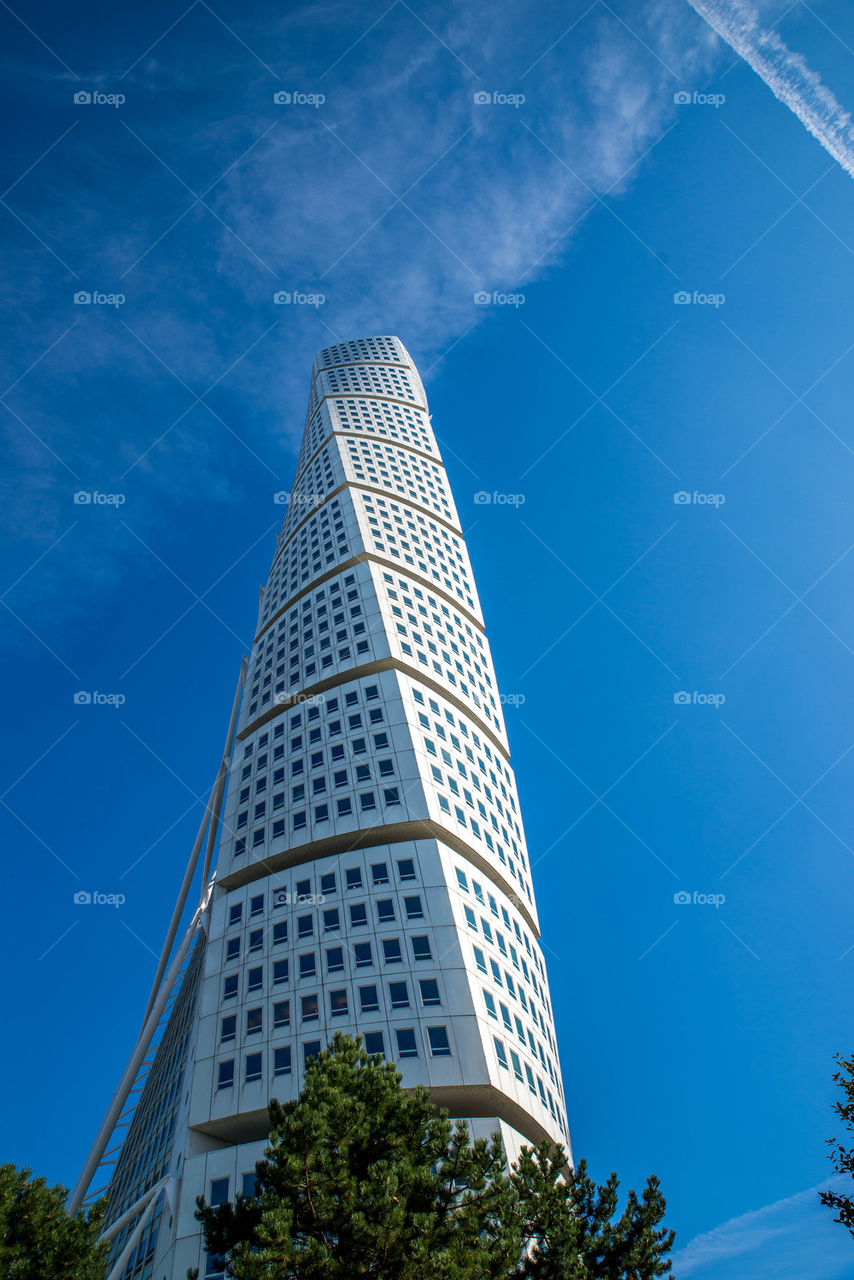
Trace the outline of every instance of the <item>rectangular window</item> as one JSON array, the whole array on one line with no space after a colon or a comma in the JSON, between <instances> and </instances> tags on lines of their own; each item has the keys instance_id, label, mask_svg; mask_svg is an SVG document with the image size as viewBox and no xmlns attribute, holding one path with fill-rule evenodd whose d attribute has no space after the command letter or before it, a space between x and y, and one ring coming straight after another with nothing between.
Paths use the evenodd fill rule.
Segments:
<instances>
[{"instance_id":1,"label":"rectangular window","mask_svg":"<svg viewBox=\"0 0 854 1280\"><path fill-rule=\"evenodd\" d=\"M220 1041L223 1042L234 1040L236 1036L236 1015L230 1015L222 1018Z\"/></svg>"},{"instance_id":2,"label":"rectangular window","mask_svg":"<svg viewBox=\"0 0 854 1280\"><path fill-rule=\"evenodd\" d=\"M289 980L289 959L276 960L273 965L273 979L274 985L285 983Z\"/></svg>"},{"instance_id":3,"label":"rectangular window","mask_svg":"<svg viewBox=\"0 0 854 1280\"><path fill-rule=\"evenodd\" d=\"M340 930L340 918L338 908L331 908L323 911L323 918L324 932L327 933Z\"/></svg>"},{"instance_id":4,"label":"rectangular window","mask_svg":"<svg viewBox=\"0 0 854 1280\"><path fill-rule=\"evenodd\" d=\"M291 1046L282 1046L274 1049L274 1076L278 1076L290 1074L292 1069L291 1052ZM254 1185L255 1179L255 1174L247 1175L252 1178Z\"/></svg>"},{"instance_id":5,"label":"rectangular window","mask_svg":"<svg viewBox=\"0 0 854 1280\"><path fill-rule=\"evenodd\" d=\"M372 884L376 886L387 884L389 880L387 864L384 862L371 864Z\"/></svg>"},{"instance_id":6,"label":"rectangular window","mask_svg":"<svg viewBox=\"0 0 854 1280\"><path fill-rule=\"evenodd\" d=\"M418 1057L415 1031L411 1028L396 1028L397 1050L398 1059Z\"/></svg>"},{"instance_id":7,"label":"rectangular window","mask_svg":"<svg viewBox=\"0 0 854 1280\"><path fill-rule=\"evenodd\" d=\"M288 940L288 921L275 922L273 929L273 944L276 945L286 944Z\"/></svg>"},{"instance_id":8,"label":"rectangular window","mask_svg":"<svg viewBox=\"0 0 854 1280\"><path fill-rule=\"evenodd\" d=\"M360 1009L362 1013L372 1012L378 1010L378 994L376 985L359 986Z\"/></svg>"},{"instance_id":9,"label":"rectangular window","mask_svg":"<svg viewBox=\"0 0 854 1280\"><path fill-rule=\"evenodd\" d=\"M349 1012L347 994L346 989L329 991L331 1017L346 1016Z\"/></svg>"},{"instance_id":10,"label":"rectangular window","mask_svg":"<svg viewBox=\"0 0 854 1280\"><path fill-rule=\"evenodd\" d=\"M365 904L352 904L349 909L350 913L350 922L352 929L367 925L367 909Z\"/></svg>"},{"instance_id":11,"label":"rectangular window","mask_svg":"<svg viewBox=\"0 0 854 1280\"><path fill-rule=\"evenodd\" d=\"M404 896L403 902L408 920L423 919L424 913L420 895Z\"/></svg>"},{"instance_id":12,"label":"rectangular window","mask_svg":"<svg viewBox=\"0 0 854 1280\"><path fill-rule=\"evenodd\" d=\"M322 874L320 879L321 893L325 895L336 893L336 876L334 872Z\"/></svg>"},{"instance_id":13,"label":"rectangular window","mask_svg":"<svg viewBox=\"0 0 854 1280\"><path fill-rule=\"evenodd\" d=\"M233 1087L234 1081L234 1060L228 1060L218 1064L218 1088L220 1090Z\"/></svg>"},{"instance_id":14,"label":"rectangular window","mask_svg":"<svg viewBox=\"0 0 854 1280\"><path fill-rule=\"evenodd\" d=\"M256 1007L246 1011L246 1031L247 1035L261 1032L263 1028L263 1007Z\"/></svg>"},{"instance_id":15,"label":"rectangular window","mask_svg":"<svg viewBox=\"0 0 854 1280\"><path fill-rule=\"evenodd\" d=\"M248 1083L262 1079L262 1054L259 1052L250 1054L246 1056L245 1065L246 1071L244 1080Z\"/></svg>"},{"instance_id":16,"label":"rectangular window","mask_svg":"<svg viewBox=\"0 0 854 1280\"><path fill-rule=\"evenodd\" d=\"M298 937L301 939L313 937L313 917L310 915L305 915L297 918L298 930Z\"/></svg>"},{"instance_id":17,"label":"rectangular window","mask_svg":"<svg viewBox=\"0 0 854 1280\"><path fill-rule=\"evenodd\" d=\"M409 1008L410 1004L407 984L404 980L397 982L391 982L388 984L391 1007L394 1009L401 1008Z\"/></svg>"},{"instance_id":18,"label":"rectangular window","mask_svg":"<svg viewBox=\"0 0 854 1280\"><path fill-rule=\"evenodd\" d=\"M377 917L380 924L390 923L395 921L394 905L391 899L377 900L376 904Z\"/></svg>"},{"instance_id":19,"label":"rectangular window","mask_svg":"<svg viewBox=\"0 0 854 1280\"><path fill-rule=\"evenodd\" d=\"M401 881L411 881L417 878L413 859L406 858L397 860L398 875Z\"/></svg>"},{"instance_id":20,"label":"rectangular window","mask_svg":"<svg viewBox=\"0 0 854 1280\"><path fill-rule=\"evenodd\" d=\"M428 936L412 936L411 943L414 960L417 962L422 961L430 961L432 958L431 948Z\"/></svg>"},{"instance_id":21,"label":"rectangular window","mask_svg":"<svg viewBox=\"0 0 854 1280\"><path fill-rule=\"evenodd\" d=\"M273 1008L274 1028L280 1028L285 1027L290 1025L290 1000L274 1002Z\"/></svg>"},{"instance_id":22,"label":"rectangular window","mask_svg":"<svg viewBox=\"0 0 854 1280\"><path fill-rule=\"evenodd\" d=\"M388 964L402 963L402 953L400 939L384 939L382 943L384 962Z\"/></svg>"},{"instance_id":23,"label":"rectangular window","mask_svg":"<svg viewBox=\"0 0 854 1280\"><path fill-rule=\"evenodd\" d=\"M371 1055L377 1055L384 1056L384 1044L383 1033L379 1031L366 1032L364 1036L364 1044L366 1052Z\"/></svg>"},{"instance_id":24,"label":"rectangular window","mask_svg":"<svg viewBox=\"0 0 854 1280\"><path fill-rule=\"evenodd\" d=\"M493 1037L493 1041L495 1048L496 1054L500 1067L506 1070L508 1069L508 1063L505 1048L502 1042L497 1037Z\"/></svg>"},{"instance_id":25,"label":"rectangular window","mask_svg":"<svg viewBox=\"0 0 854 1280\"><path fill-rule=\"evenodd\" d=\"M216 1178L211 1180L210 1187L209 1203L212 1207L216 1207L228 1201L229 1197L229 1177Z\"/></svg>"},{"instance_id":26,"label":"rectangular window","mask_svg":"<svg viewBox=\"0 0 854 1280\"><path fill-rule=\"evenodd\" d=\"M326 963L327 973L331 973L340 971L344 969L344 955L342 947L334 947L326 949Z\"/></svg>"},{"instance_id":27,"label":"rectangular window","mask_svg":"<svg viewBox=\"0 0 854 1280\"><path fill-rule=\"evenodd\" d=\"M238 988L239 976L236 974L225 977L223 991L223 999L228 999L236 997L238 993Z\"/></svg>"},{"instance_id":28,"label":"rectangular window","mask_svg":"<svg viewBox=\"0 0 854 1280\"><path fill-rule=\"evenodd\" d=\"M346 886L348 890L355 889L361 889L362 885L362 873L360 868L351 868L346 870Z\"/></svg>"},{"instance_id":29,"label":"rectangular window","mask_svg":"<svg viewBox=\"0 0 854 1280\"><path fill-rule=\"evenodd\" d=\"M303 1046L304 1052L304 1063L307 1065L312 1058L318 1056L321 1050L321 1046L320 1041L312 1041L310 1042L305 1042Z\"/></svg>"},{"instance_id":30,"label":"rectangular window","mask_svg":"<svg viewBox=\"0 0 854 1280\"><path fill-rule=\"evenodd\" d=\"M319 1016L318 998L317 994L309 994L301 998L301 1018L303 1023L318 1020Z\"/></svg>"},{"instance_id":31,"label":"rectangular window","mask_svg":"<svg viewBox=\"0 0 854 1280\"><path fill-rule=\"evenodd\" d=\"M259 991L263 988L263 969L260 967L248 969L248 992Z\"/></svg>"},{"instance_id":32,"label":"rectangular window","mask_svg":"<svg viewBox=\"0 0 854 1280\"><path fill-rule=\"evenodd\" d=\"M353 945L353 952L357 968L369 966L373 964L371 942L360 942Z\"/></svg>"},{"instance_id":33,"label":"rectangular window","mask_svg":"<svg viewBox=\"0 0 854 1280\"><path fill-rule=\"evenodd\" d=\"M427 1028L428 1040L432 1057L445 1056L451 1056L451 1052L446 1026L434 1026Z\"/></svg>"},{"instance_id":34,"label":"rectangular window","mask_svg":"<svg viewBox=\"0 0 854 1280\"><path fill-rule=\"evenodd\" d=\"M299 975L301 979L315 976L316 972L316 961L314 953L306 953L299 956Z\"/></svg>"}]
</instances>

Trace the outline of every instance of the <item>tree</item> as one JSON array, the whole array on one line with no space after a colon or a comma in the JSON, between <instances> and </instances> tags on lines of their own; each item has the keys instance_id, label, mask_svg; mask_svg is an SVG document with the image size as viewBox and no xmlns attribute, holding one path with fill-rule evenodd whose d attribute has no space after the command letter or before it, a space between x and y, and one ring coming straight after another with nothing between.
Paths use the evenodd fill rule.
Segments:
<instances>
[{"instance_id":1,"label":"tree","mask_svg":"<svg viewBox=\"0 0 854 1280\"><path fill-rule=\"evenodd\" d=\"M854 1055L848 1060L837 1054L834 1059L840 1070L833 1074L833 1080L841 1089L845 1101L835 1101L833 1109L850 1133L854 1133ZM834 1220L845 1226L854 1237L854 1197L849 1194L836 1193L832 1191L822 1191L818 1194L823 1204L837 1211ZM854 1177L854 1148L847 1148L840 1142L834 1139L827 1139L831 1151L829 1157L836 1172Z\"/></svg>"},{"instance_id":2,"label":"tree","mask_svg":"<svg viewBox=\"0 0 854 1280\"><path fill-rule=\"evenodd\" d=\"M96 1243L102 1229L106 1202L102 1199L86 1214L82 1212L70 1217L66 1209L67 1190L61 1186L50 1187L43 1178L31 1179L31 1170L0 1164L0 1275L6 1280L105 1280L110 1245Z\"/></svg>"},{"instance_id":3,"label":"tree","mask_svg":"<svg viewBox=\"0 0 854 1280\"><path fill-rule=\"evenodd\" d=\"M666 1206L657 1178L650 1177L640 1201L633 1190L621 1215L613 1222L618 1206L618 1176L613 1172L604 1185L597 1187L587 1173L585 1160L575 1169L567 1170L565 1153L559 1145L553 1152L545 1141L533 1151L524 1148L510 1176L526 1252L515 1276L551 1280L646 1280L671 1275L668 1258L676 1235L661 1225Z\"/></svg>"},{"instance_id":4,"label":"tree","mask_svg":"<svg viewBox=\"0 0 854 1280\"><path fill-rule=\"evenodd\" d=\"M204 1226L206 1249L227 1259L227 1273L239 1280L553 1280L646 1280L670 1273L666 1260L674 1235L659 1227L666 1206L655 1179L650 1180L641 1202L632 1193L617 1223L610 1222L617 1208L617 1176L596 1189L582 1165L572 1174L561 1147L551 1150L548 1143L524 1155L508 1175L500 1136L469 1142L466 1124L453 1125L422 1086L408 1093L395 1066L367 1054L360 1041L337 1034L328 1050L310 1060L301 1097L286 1104L270 1102L271 1138L263 1160L256 1166L256 1195L212 1208L199 1196L197 1216Z\"/></svg>"}]
</instances>

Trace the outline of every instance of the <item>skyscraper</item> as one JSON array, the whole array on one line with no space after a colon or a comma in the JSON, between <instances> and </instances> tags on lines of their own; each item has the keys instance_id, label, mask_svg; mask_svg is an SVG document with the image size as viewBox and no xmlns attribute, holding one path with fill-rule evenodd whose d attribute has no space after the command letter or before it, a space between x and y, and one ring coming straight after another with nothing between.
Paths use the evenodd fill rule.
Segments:
<instances>
[{"instance_id":1,"label":"skyscraper","mask_svg":"<svg viewBox=\"0 0 854 1280\"><path fill-rule=\"evenodd\" d=\"M115 1271L136 1280L183 1280L188 1265L217 1276L217 1260L205 1257L194 1211L197 1194L217 1203L254 1186L253 1167L265 1148L268 1098L298 1095L306 1061L338 1030L363 1035L367 1049L397 1062L405 1087L423 1083L452 1116L466 1118L476 1137L499 1130L509 1156L544 1137L569 1147L564 1099L528 857L497 687L469 558L417 370L397 337L374 337L330 346L315 357L302 446L284 520L259 612L256 635L232 717L222 768L190 861L138 1045L74 1196L84 1195L118 1121L127 1131L110 1184ZM179 917L203 846L206 883L218 838L216 869L182 942L176 945ZM145 1081L132 1115L123 1110L132 1080ZM152 1061L147 1046L160 1035Z\"/></svg>"}]
</instances>

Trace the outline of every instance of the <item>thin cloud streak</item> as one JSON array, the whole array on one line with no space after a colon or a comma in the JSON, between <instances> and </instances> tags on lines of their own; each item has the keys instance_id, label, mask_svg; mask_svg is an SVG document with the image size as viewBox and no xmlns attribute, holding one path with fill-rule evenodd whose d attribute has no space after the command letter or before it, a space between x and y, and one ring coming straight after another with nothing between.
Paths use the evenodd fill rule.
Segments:
<instances>
[{"instance_id":1,"label":"thin cloud streak","mask_svg":"<svg viewBox=\"0 0 854 1280\"><path fill-rule=\"evenodd\" d=\"M712 28L760 77L779 100L792 111L805 127L850 176L854 177L854 122L851 115L809 67L801 55L790 50L774 30L762 28L755 10L749 5L725 0L688 0L692 7Z\"/></svg>"}]
</instances>

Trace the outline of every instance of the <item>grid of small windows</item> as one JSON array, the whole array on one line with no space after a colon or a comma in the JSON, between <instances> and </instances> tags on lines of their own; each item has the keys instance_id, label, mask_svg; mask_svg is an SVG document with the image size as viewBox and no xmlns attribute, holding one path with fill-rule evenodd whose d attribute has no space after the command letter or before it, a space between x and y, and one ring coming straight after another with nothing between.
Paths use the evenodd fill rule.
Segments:
<instances>
[{"instance_id":1,"label":"grid of small windows","mask_svg":"<svg viewBox=\"0 0 854 1280\"><path fill-rule=\"evenodd\" d=\"M105 1227L116 1221L150 1187L169 1171L178 1110L182 1094L189 1034L195 1011L205 948L200 941L195 948L174 1008L139 1098L109 1186L109 1204ZM123 1280L147 1280L154 1258L163 1204L162 1194L122 1273ZM137 1217L120 1230L113 1243L111 1257L113 1264L121 1253L136 1223Z\"/></svg>"},{"instance_id":2,"label":"grid of small windows","mask_svg":"<svg viewBox=\"0 0 854 1280\"><path fill-rule=\"evenodd\" d=\"M408 812L403 765L386 720L386 699L382 694L382 681L395 677L383 674L343 686L286 710L267 730L245 741L239 762L235 762L224 822L226 840L233 839L233 859L238 862L248 856L266 856L270 841L289 836L296 844L327 835L332 831L406 820Z\"/></svg>"},{"instance_id":3,"label":"grid of small windows","mask_svg":"<svg viewBox=\"0 0 854 1280\"><path fill-rule=\"evenodd\" d=\"M533 898L527 877L528 865L524 834L520 823L514 776L508 764L444 700L440 701L431 693L412 686L416 720L422 731L422 743L442 819L451 819L460 829L472 833L509 872L532 904Z\"/></svg>"},{"instance_id":4,"label":"grid of small windows","mask_svg":"<svg viewBox=\"0 0 854 1280\"><path fill-rule=\"evenodd\" d=\"M288 1076L302 1060L304 1037L320 1034L327 1038L338 1028L364 1034L370 1051L396 1056L403 1041L408 1057L450 1057L452 1050L447 1025L440 1022L445 1004L436 943L431 926L428 895L421 886L416 858L400 856L392 845L342 860L332 858L272 879L262 892L230 900L225 919L223 971L213 1089L216 1097L275 1076ZM253 957L253 938L262 933L259 949L266 959L260 965Z\"/></svg>"},{"instance_id":5,"label":"grid of small windows","mask_svg":"<svg viewBox=\"0 0 854 1280\"><path fill-rule=\"evenodd\" d=\"M287 540L295 528L304 521L314 508L324 501L328 493L344 481L343 470L337 449L327 444L313 459L300 476L288 496L287 510L282 530L283 541Z\"/></svg>"},{"instance_id":6,"label":"grid of small windows","mask_svg":"<svg viewBox=\"0 0 854 1280\"><path fill-rule=\"evenodd\" d=\"M264 595L261 617L263 624L304 585L352 552L351 539L348 535L340 497L335 497L302 524L299 529L277 554Z\"/></svg>"},{"instance_id":7,"label":"grid of small windows","mask_svg":"<svg viewBox=\"0 0 854 1280\"><path fill-rule=\"evenodd\" d=\"M431 508L447 522L457 523L443 467L422 458L408 450L375 440L348 438L345 443L352 473L357 482L365 482L374 486L393 490L417 504Z\"/></svg>"},{"instance_id":8,"label":"grid of small windows","mask_svg":"<svg viewBox=\"0 0 854 1280\"><path fill-rule=\"evenodd\" d=\"M379 360L404 364L410 363L408 357L398 340L390 336L377 336L357 339L333 345L317 352L314 361L315 369L323 369L364 360Z\"/></svg>"},{"instance_id":9,"label":"grid of small windows","mask_svg":"<svg viewBox=\"0 0 854 1280\"><path fill-rule=\"evenodd\" d=\"M368 548L388 559L399 560L454 595L477 617L479 613L468 554L462 536L449 532L447 528L403 503L354 490L354 502L369 530Z\"/></svg>"},{"instance_id":10,"label":"grid of small windows","mask_svg":"<svg viewBox=\"0 0 854 1280\"><path fill-rule=\"evenodd\" d=\"M261 635L254 649L247 675L248 694L241 719L242 724L274 704L284 702L294 690L314 683L342 670L371 661L377 655L364 601L374 599L373 590L363 596L365 576L354 571L332 580L302 598Z\"/></svg>"},{"instance_id":11,"label":"grid of small windows","mask_svg":"<svg viewBox=\"0 0 854 1280\"><path fill-rule=\"evenodd\" d=\"M306 420L310 421L319 406L327 396L351 396L363 398L385 398L410 404L422 409L427 409L423 388L420 379L411 366L388 364L377 362L363 362L350 365L339 365L318 371L313 378L309 395Z\"/></svg>"},{"instance_id":12,"label":"grid of small windows","mask_svg":"<svg viewBox=\"0 0 854 1280\"><path fill-rule=\"evenodd\" d=\"M566 1134L562 1086L557 1066L557 1049L553 1031L553 1016L546 986L545 966L538 946L513 912L467 870L455 866L456 882L463 900L463 913L471 939L471 951L478 974L490 984L482 988L483 1009L488 1017L501 1025L506 1033L514 1038L516 1049L531 1060L525 1067L531 1092L537 1094ZM550 1084L544 1082L541 1072L548 1074Z\"/></svg>"},{"instance_id":13,"label":"grid of small windows","mask_svg":"<svg viewBox=\"0 0 854 1280\"><path fill-rule=\"evenodd\" d=\"M406 578L382 572L389 612L394 620L392 638L403 657L417 660L423 667L449 685L459 695L469 700L503 740L504 728L497 701L493 668L488 646L480 630L462 618L445 603Z\"/></svg>"}]
</instances>

